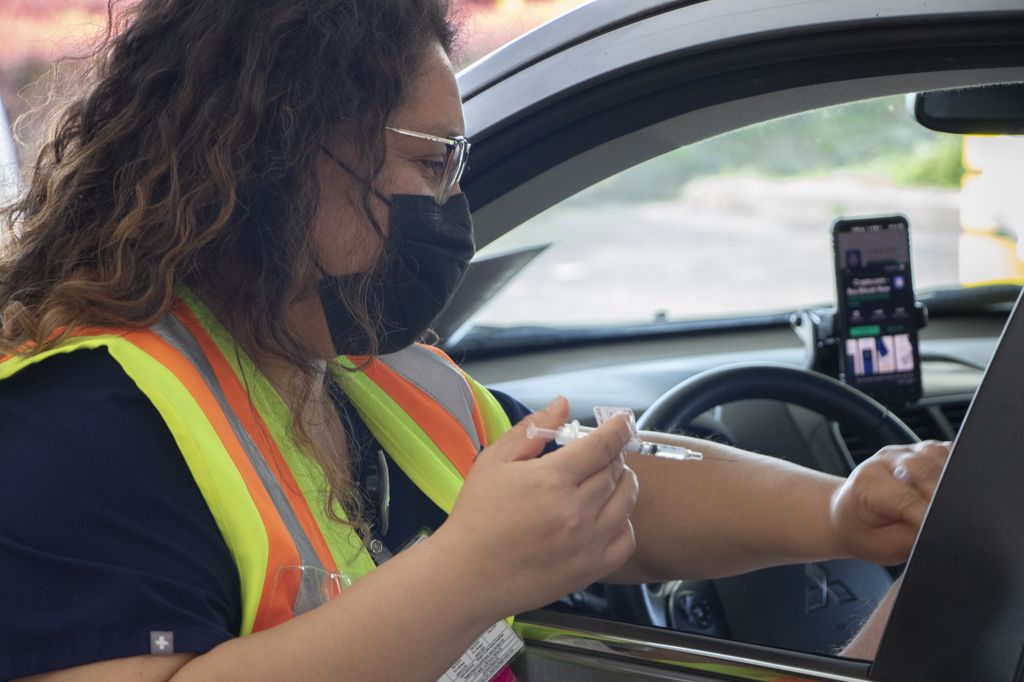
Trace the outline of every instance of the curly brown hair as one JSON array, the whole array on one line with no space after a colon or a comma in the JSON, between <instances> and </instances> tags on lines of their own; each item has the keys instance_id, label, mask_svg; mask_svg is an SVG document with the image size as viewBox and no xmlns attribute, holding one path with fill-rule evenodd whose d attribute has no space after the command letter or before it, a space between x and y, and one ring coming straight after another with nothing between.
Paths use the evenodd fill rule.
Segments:
<instances>
[{"instance_id":1,"label":"curly brown hair","mask_svg":"<svg viewBox=\"0 0 1024 682\"><path fill-rule=\"evenodd\" d=\"M186 285L219 312L239 344L256 362L283 361L308 377L305 398L311 396L314 374L309 350L282 322L299 264L313 262L310 226L320 197L314 162L324 143L343 120L354 133L350 142L372 182L380 173L385 159L384 127L427 48L437 40L450 52L455 32L446 0L143 0L119 12L110 0L110 30L93 56L95 85L63 111L51 140L41 148L26 196L3 211L3 226L11 235L0 265L0 353L39 352L84 326L149 327L170 310L177 286ZM297 413L292 432L322 466L330 488L329 509L339 502L353 525L360 526L361 506L347 461L314 448ZM357 286L345 292L345 302L373 340L374 316ZM362 209L379 235L366 190Z\"/></svg>"}]
</instances>

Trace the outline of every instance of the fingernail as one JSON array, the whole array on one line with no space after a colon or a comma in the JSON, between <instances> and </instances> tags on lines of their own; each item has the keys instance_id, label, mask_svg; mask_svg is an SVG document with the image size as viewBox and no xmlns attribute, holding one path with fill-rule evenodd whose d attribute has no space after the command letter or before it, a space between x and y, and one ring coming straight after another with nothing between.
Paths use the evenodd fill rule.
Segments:
<instances>
[{"instance_id":1,"label":"fingernail","mask_svg":"<svg viewBox=\"0 0 1024 682\"><path fill-rule=\"evenodd\" d=\"M906 484L910 485L910 477L909 472L905 465L901 464L894 469L893 474L894 478Z\"/></svg>"},{"instance_id":2,"label":"fingernail","mask_svg":"<svg viewBox=\"0 0 1024 682\"><path fill-rule=\"evenodd\" d=\"M542 412L546 412L554 409L557 404L565 398L560 395L555 397L552 401L541 410Z\"/></svg>"}]
</instances>

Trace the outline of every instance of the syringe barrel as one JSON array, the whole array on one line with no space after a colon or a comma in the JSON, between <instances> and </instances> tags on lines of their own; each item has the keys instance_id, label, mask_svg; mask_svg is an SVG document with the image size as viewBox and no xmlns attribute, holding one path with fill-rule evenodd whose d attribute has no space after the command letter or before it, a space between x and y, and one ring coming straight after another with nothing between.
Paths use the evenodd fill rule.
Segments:
<instances>
[{"instance_id":1,"label":"syringe barrel","mask_svg":"<svg viewBox=\"0 0 1024 682\"><path fill-rule=\"evenodd\" d=\"M557 444L562 445L567 445L579 439L588 435L588 431L584 431L580 426L578 421L574 420L573 422L564 424L555 431L554 439Z\"/></svg>"},{"instance_id":2,"label":"syringe barrel","mask_svg":"<svg viewBox=\"0 0 1024 682\"><path fill-rule=\"evenodd\" d=\"M537 426L532 422L527 425L527 438L556 438L558 434L558 431Z\"/></svg>"}]
</instances>

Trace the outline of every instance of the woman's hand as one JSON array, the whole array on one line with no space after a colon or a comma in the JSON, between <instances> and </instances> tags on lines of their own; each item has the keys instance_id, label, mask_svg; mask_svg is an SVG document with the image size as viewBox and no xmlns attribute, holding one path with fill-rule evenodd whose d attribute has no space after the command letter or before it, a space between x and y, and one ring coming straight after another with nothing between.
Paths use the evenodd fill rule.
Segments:
<instances>
[{"instance_id":1,"label":"woman's hand","mask_svg":"<svg viewBox=\"0 0 1024 682\"><path fill-rule=\"evenodd\" d=\"M885 447L860 465L832 496L830 508L831 524L842 554L865 559L887 565L898 564L908 557L948 457L950 446L949 442L926 441L912 445Z\"/></svg>"},{"instance_id":2,"label":"woman's hand","mask_svg":"<svg viewBox=\"0 0 1024 682\"><path fill-rule=\"evenodd\" d=\"M603 577L620 567L634 553L635 541L630 519L638 494L636 475L624 464L623 449L630 435L624 418L611 419L589 435L539 459L545 442L525 436L528 420L548 429L562 425L568 417L568 403L560 397L544 409L530 416L481 453L470 472L450 516L430 540L456 561L471 590L466 593L475 599L494 598L495 619L540 606Z\"/></svg>"}]
</instances>

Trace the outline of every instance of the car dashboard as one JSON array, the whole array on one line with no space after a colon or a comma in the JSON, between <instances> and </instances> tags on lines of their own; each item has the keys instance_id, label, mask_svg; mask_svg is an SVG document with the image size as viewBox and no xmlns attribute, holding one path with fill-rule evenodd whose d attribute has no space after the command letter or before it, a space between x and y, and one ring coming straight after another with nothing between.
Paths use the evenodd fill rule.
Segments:
<instances>
[{"instance_id":1,"label":"car dashboard","mask_svg":"<svg viewBox=\"0 0 1024 682\"><path fill-rule=\"evenodd\" d=\"M463 361L463 367L480 382L511 395L533 409L541 408L557 395L563 395L570 401L571 417L592 425L594 405L628 406L639 415L671 387L706 370L742 363L775 363L806 368L809 359L796 334L786 324L755 329L739 328L672 337L567 346ZM1006 311L935 316L921 332L923 398L915 404L896 408L895 413L922 439L950 440L954 437L994 350L1006 319ZM766 433L753 411L739 403L707 412L691 425L690 432L739 445L752 445L752 432ZM856 463L869 456L856 434L842 431L844 445ZM761 443L760 451L785 457L785 452L771 452L773 443Z\"/></svg>"}]
</instances>

